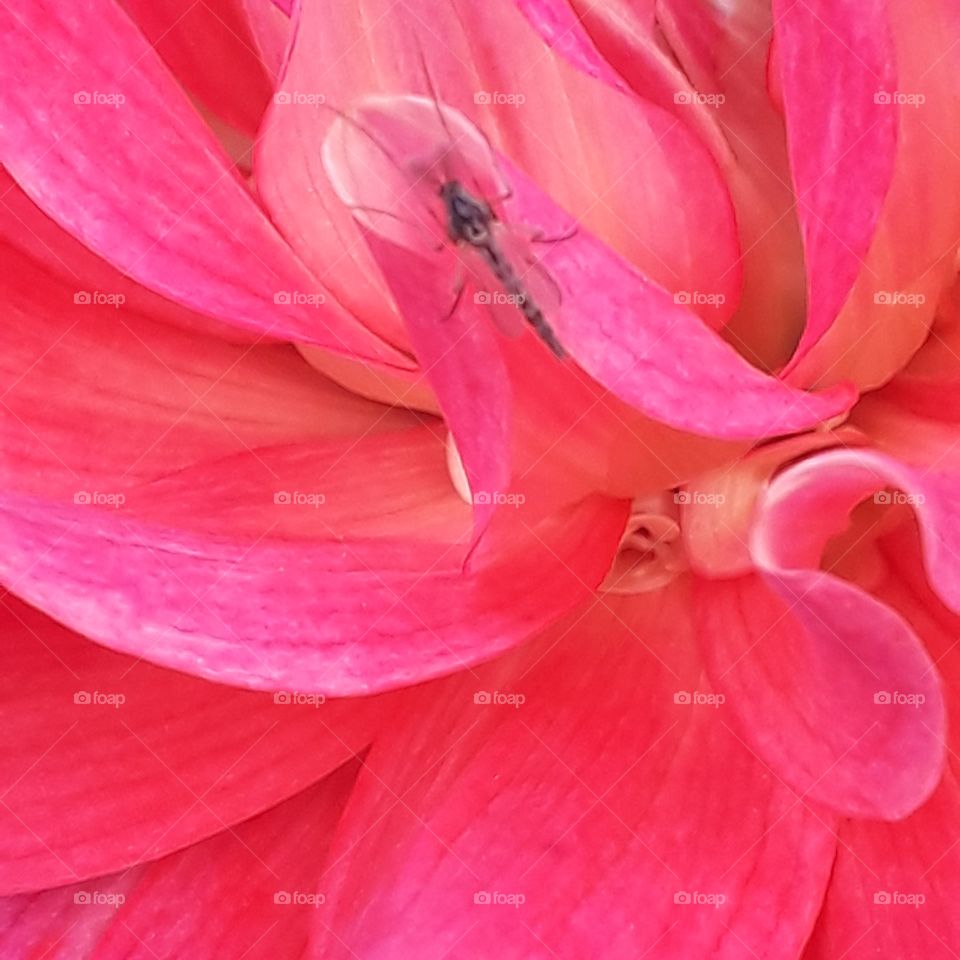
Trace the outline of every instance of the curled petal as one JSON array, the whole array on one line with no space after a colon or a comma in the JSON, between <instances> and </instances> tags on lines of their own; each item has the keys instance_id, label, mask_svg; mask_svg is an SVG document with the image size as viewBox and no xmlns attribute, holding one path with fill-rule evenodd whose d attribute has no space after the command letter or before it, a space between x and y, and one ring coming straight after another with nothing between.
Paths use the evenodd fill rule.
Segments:
<instances>
[{"instance_id":1,"label":"curled petal","mask_svg":"<svg viewBox=\"0 0 960 960\"><path fill-rule=\"evenodd\" d=\"M724 690L744 732L757 751L796 789L849 815L896 819L906 816L928 798L940 780L944 757L945 717L940 679L922 640L898 612L859 587L817 568L826 542L843 527L852 508L871 495L879 505L893 501L887 485L906 490L921 522L927 577L947 604L955 608L960 600L960 566L950 545L960 528L950 499L951 482L914 471L884 456L862 451L830 451L808 458L775 478L761 501L750 545L757 573L729 581L701 581L700 612L706 654L714 682Z\"/></svg>"}]
</instances>

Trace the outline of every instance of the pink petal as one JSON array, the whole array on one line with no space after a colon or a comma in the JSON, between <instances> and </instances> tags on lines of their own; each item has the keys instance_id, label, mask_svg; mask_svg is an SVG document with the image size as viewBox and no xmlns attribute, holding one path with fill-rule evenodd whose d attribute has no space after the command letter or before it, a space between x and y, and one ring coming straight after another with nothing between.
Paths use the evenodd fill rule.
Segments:
<instances>
[{"instance_id":1,"label":"pink petal","mask_svg":"<svg viewBox=\"0 0 960 960\"><path fill-rule=\"evenodd\" d=\"M653 418L685 431L726 439L753 438L799 431L837 414L852 405L854 391L846 385L816 394L799 391L755 368L703 324L698 317L662 288L642 276L586 230L578 230L574 238L545 252L541 261L564 293L556 328L560 337L580 365L611 392ZM526 211L531 222L556 221L557 211L518 170L510 169L509 179L515 195L510 204Z\"/></svg>"},{"instance_id":2,"label":"pink petal","mask_svg":"<svg viewBox=\"0 0 960 960\"><path fill-rule=\"evenodd\" d=\"M850 815L897 820L915 810L936 788L943 768L944 708L939 676L920 638L898 612L854 585L817 569L825 543L842 528L850 511L862 500L889 485L910 493L923 529L925 563L929 580L950 607L960 608L960 567L951 546L960 532L960 522L952 505L953 481L912 470L884 456L858 450L826 452L810 457L777 477L762 500L750 549L760 574L729 581L703 581L699 587L704 646L714 682L726 693L744 734L762 757L799 791ZM893 501L885 491L877 503Z\"/></svg>"},{"instance_id":3,"label":"pink petal","mask_svg":"<svg viewBox=\"0 0 960 960\"><path fill-rule=\"evenodd\" d=\"M328 910L318 916L315 956L401 958L444 954L455 957L664 958L795 955L813 923L834 851L830 829L767 775L730 734L720 709L675 702L679 693L703 688L686 617L686 595L682 590L624 602L601 600L524 651L473 671L407 693L396 727L373 747L331 849Z\"/></svg>"},{"instance_id":4,"label":"pink petal","mask_svg":"<svg viewBox=\"0 0 960 960\"><path fill-rule=\"evenodd\" d=\"M897 112L876 102L876 95L897 90L894 44L885 0L856 3L821 0L801 4L778 0L773 3L777 58L790 146L790 159L805 250L808 281L808 311L806 327L793 359L795 365L831 326L858 274L872 240L891 181L897 147Z\"/></svg>"},{"instance_id":5,"label":"pink petal","mask_svg":"<svg viewBox=\"0 0 960 960\"><path fill-rule=\"evenodd\" d=\"M5 650L0 707L8 744L0 757L0 887L7 893L77 882L155 858L219 832L296 793L365 747L380 724L381 700L360 700L313 705L276 702L273 696L211 684L110 652L72 633L7 594L0 601Z\"/></svg>"},{"instance_id":6,"label":"pink petal","mask_svg":"<svg viewBox=\"0 0 960 960\"><path fill-rule=\"evenodd\" d=\"M256 135L260 120L272 93L272 87L256 51L242 0L217 0L198 4L185 0L125 0L124 6L151 45L161 57L184 88L229 124L251 137Z\"/></svg>"},{"instance_id":7,"label":"pink petal","mask_svg":"<svg viewBox=\"0 0 960 960\"><path fill-rule=\"evenodd\" d=\"M78 294L122 296L122 311L161 320L185 329L239 343L270 342L274 339L262 333L239 328L227 321L220 321L177 304L135 282L95 254L46 215L23 191L4 169L0 169L0 240L10 268L2 277L4 302L29 300L32 309L43 310L39 305L47 296L46 286L52 283L68 285L70 296L56 304L60 312Z\"/></svg>"},{"instance_id":8,"label":"pink petal","mask_svg":"<svg viewBox=\"0 0 960 960\"><path fill-rule=\"evenodd\" d=\"M302 257L311 265L339 261L339 297L387 329L391 321L382 291L370 283L370 264L350 238L356 235L327 185L317 146L337 110L346 110L359 95L414 91L432 97L431 90L479 125L500 149L531 174L543 189L653 278L674 292L698 292L718 299L701 310L708 323L721 326L737 306L740 276L735 222L726 187L707 151L664 110L629 99L545 54L540 39L508 0L487 4L413 5L419 13L405 16L385 0L366 0L333 19L309 4L304 11L282 87L288 94L322 92L332 110L308 101L288 104L271 111L258 156L265 202ZM525 98L521 109L483 104L484 92L514 93ZM323 65L337 62L335 73ZM501 40L509 35L509 53Z\"/></svg>"},{"instance_id":9,"label":"pink petal","mask_svg":"<svg viewBox=\"0 0 960 960\"><path fill-rule=\"evenodd\" d=\"M200 479L186 472L165 483L159 524L139 519L134 491L129 505L62 504L4 494L0 576L14 591L73 628L110 647L204 677L257 688L289 688L332 695L354 695L412 683L486 659L518 643L583 600L606 574L625 522L627 503L593 497L530 526L519 519L490 531L490 549L469 575L461 575L466 529L462 523L449 523L442 537L427 539L418 522L422 514L410 507L402 533L353 530L364 487L381 489L381 512L391 513L390 485L376 474L360 485L351 459L352 441L319 449L313 466L324 487L281 488L260 454L222 462ZM207 523L191 503L198 489L216 491L230 475L236 478L227 533L192 532ZM408 457L409 501L435 497L435 482L417 486L417 475L429 477L444 469L442 447L430 458L414 447ZM294 539L272 529L300 494L306 495L301 512L316 515L311 536ZM403 434L383 442L383 451L407 443Z\"/></svg>"},{"instance_id":10,"label":"pink petal","mask_svg":"<svg viewBox=\"0 0 960 960\"><path fill-rule=\"evenodd\" d=\"M456 262L450 249L427 258L430 240L439 241L443 210L437 198L437 183L450 176L489 187L485 194L492 197L502 169L513 195L504 203L506 228L519 234L521 224L535 226L548 235L563 235L572 220L501 156L496 161L461 115L452 111L442 127L435 103L409 98L379 98L362 102L355 123L340 122L324 144L324 162L344 202L355 206L379 239L371 246L411 328L413 344L459 442L489 443L494 451L503 449L506 397L496 386L504 381L493 332L469 295L460 299L456 312L441 314L435 303L457 303L453 289ZM798 391L752 367L667 291L646 279L582 226L563 243L551 244L539 259L563 295L555 316L547 315L561 341L584 370L614 394L652 418L690 432L727 439L762 436L802 429L845 409L853 397L844 387L820 396ZM492 451L475 449L465 459L469 475L498 491L506 470L491 466ZM482 426L457 431L459 410L467 417L484 416ZM496 286L495 278L481 265L467 279ZM423 156L443 158L420 170ZM364 214L363 209L386 210L386 215ZM447 141L455 129L455 149Z\"/></svg>"},{"instance_id":11,"label":"pink petal","mask_svg":"<svg viewBox=\"0 0 960 960\"><path fill-rule=\"evenodd\" d=\"M950 762L940 787L923 807L899 824L848 822L841 827L834 871L824 907L804 960L866 960L879 957L896 957L905 960L948 960L960 944L960 928L956 906L960 891L960 851L955 842L956 823L960 814L960 785L957 774L956 731L960 713L959 664L955 647L960 619L945 613L903 553L891 554L890 576L882 588L885 598L898 606L930 643L939 669L946 683L951 714Z\"/></svg>"},{"instance_id":12,"label":"pink petal","mask_svg":"<svg viewBox=\"0 0 960 960\"><path fill-rule=\"evenodd\" d=\"M274 87L284 67L293 31L293 26L288 12L270 0L242 0L249 28L252 34L262 62L267 70Z\"/></svg>"},{"instance_id":13,"label":"pink petal","mask_svg":"<svg viewBox=\"0 0 960 960\"><path fill-rule=\"evenodd\" d=\"M97 253L146 286L192 308L249 329L403 367L405 360L358 325L325 290L324 285L300 264L247 191L213 137L136 28L114 4L99 0L94 5L72 2L34 5L15 14L8 9L0 16L0 78L10 92L0 108L0 157L15 179L42 209Z\"/></svg>"},{"instance_id":14,"label":"pink petal","mask_svg":"<svg viewBox=\"0 0 960 960\"><path fill-rule=\"evenodd\" d=\"M356 767L352 763L280 805L194 846L131 870L40 893L0 900L0 948L6 956L42 956L51 960L75 960L84 956L110 960L134 957L243 957L249 960L300 956L324 891L317 889L317 878L335 822L353 785Z\"/></svg>"}]
</instances>

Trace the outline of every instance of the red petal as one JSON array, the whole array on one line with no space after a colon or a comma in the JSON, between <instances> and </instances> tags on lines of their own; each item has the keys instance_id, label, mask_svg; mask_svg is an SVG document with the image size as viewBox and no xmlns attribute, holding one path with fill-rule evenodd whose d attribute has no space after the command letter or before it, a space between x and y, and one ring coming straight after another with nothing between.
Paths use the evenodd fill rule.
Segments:
<instances>
[{"instance_id":1,"label":"red petal","mask_svg":"<svg viewBox=\"0 0 960 960\"><path fill-rule=\"evenodd\" d=\"M59 223L103 257L145 285L185 305L243 327L401 366L406 361L358 325L324 290L324 286L299 263L248 192L213 137L136 28L114 3L98 0L94 4L71 1L55 4L37 3L15 14L8 9L0 15L0 79L9 93L0 106L0 148L4 164L30 197Z\"/></svg>"},{"instance_id":2,"label":"red petal","mask_svg":"<svg viewBox=\"0 0 960 960\"><path fill-rule=\"evenodd\" d=\"M605 600L518 655L409 693L395 728L373 747L331 851L330 913L318 917L317 932L326 935L314 956L400 958L444 954L451 957L666 958L795 955L813 922L834 851L830 830L765 773L730 734L720 709L674 702L679 692L698 689L700 672L686 621L686 593L679 591L621 603Z\"/></svg>"},{"instance_id":3,"label":"red petal","mask_svg":"<svg viewBox=\"0 0 960 960\"><path fill-rule=\"evenodd\" d=\"M211 684L111 652L80 638L7 594L0 605L6 664L0 681L0 710L7 746L0 756L0 887L6 893L71 883L152 859L216 833L295 793L364 748L380 724L381 700L332 702L318 706L276 702L273 696Z\"/></svg>"},{"instance_id":4,"label":"red petal","mask_svg":"<svg viewBox=\"0 0 960 960\"><path fill-rule=\"evenodd\" d=\"M124 0L123 4L147 39L183 86L222 119L251 137L255 136L263 113L270 99L272 88L256 50L242 0L206 0L199 4L184 0Z\"/></svg>"},{"instance_id":5,"label":"red petal","mask_svg":"<svg viewBox=\"0 0 960 960\"><path fill-rule=\"evenodd\" d=\"M351 764L273 809L180 852L131 870L40 893L0 900L0 948L6 957L43 957L52 960L76 960L83 957L111 960L133 957L243 957L252 960L300 956L323 893L316 882L335 822L351 789L356 767Z\"/></svg>"}]
</instances>

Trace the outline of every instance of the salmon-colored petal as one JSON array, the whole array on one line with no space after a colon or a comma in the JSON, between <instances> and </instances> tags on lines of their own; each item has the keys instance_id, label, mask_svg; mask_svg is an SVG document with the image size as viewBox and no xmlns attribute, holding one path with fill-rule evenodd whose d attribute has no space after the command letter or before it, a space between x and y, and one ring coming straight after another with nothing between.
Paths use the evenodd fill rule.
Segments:
<instances>
[{"instance_id":1,"label":"salmon-colored petal","mask_svg":"<svg viewBox=\"0 0 960 960\"><path fill-rule=\"evenodd\" d=\"M825 333L838 314L867 256L891 184L898 141L897 108L886 107L876 99L898 90L895 47L886 0L864 3L817 0L800 4L776 0L773 4L777 64L790 146L790 159L804 244L808 282L807 324L792 361L796 365Z\"/></svg>"},{"instance_id":2,"label":"salmon-colored petal","mask_svg":"<svg viewBox=\"0 0 960 960\"><path fill-rule=\"evenodd\" d=\"M313 371L290 345L236 345L197 331L190 333L142 315L153 306L131 293L130 304L122 292L76 287L77 280L55 275L9 249L5 256L9 269L0 281L4 323L0 324L0 443L0 478L6 487L72 500L77 494L112 494L198 463L273 445L375 433L411 423L410 416L355 397Z\"/></svg>"},{"instance_id":3,"label":"salmon-colored petal","mask_svg":"<svg viewBox=\"0 0 960 960\"><path fill-rule=\"evenodd\" d=\"M0 244L9 267L2 278L5 300L17 300L14 289L40 302L46 297L43 287L53 282L66 285L70 293L66 304L73 304L73 297L80 299L109 298L131 312L235 343L273 342L275 338L264 333L241 328L195 311L155 293L128 277L93 252L43 212L23 191L4 169L0 168Z\"/></svg>"},{"instance_id":4,"label":"salmon-colored petal","mask_svg":"<svg viewBox=\"0 0 960 960\"><path fill-rule=\"evenodd\" d=\"M632 599L600 600L519 654L405 694L402 720L372 748L331 850L328 903L318 911L316 957L378 956L384 960L443 953L452 958L496 957L618 958L737 957L798 952L814 920L834 852L830 827L769 776L729 731L722 707L687 702L692 690L709 697L701 681L683 589Z\"/></svg>"},{"instance_id":5,"label":"salmon-colored petal","mask_svg":"<svg viewBox=\"0 0 960 960\"><path fill-rule=\"evenodd\" d=\"M5 87L10 91L0 110L0 159L27 194L49 215L105 259L150 288L196 310L269 335L318 344L339 352L402 367L405 360L356 323L293 254L253 199L213 137L134 25L115 4L100 0L93 4L36 4L17 12L7 9L0 18L0 60Z\"/></svg>"},{"instance_id":6,"label":"salmon-colored petal","mask_svg":"<svg viewBox=\"0 0 960 960\"><path fill-rule=\"evenodd\" d=\"M0 948L7 957L44 957L54 960L145 958L188 956L200 959L242 956L254 960L300 955L308 939L316 908L325 898L316 881L334 826L354 783L356 764L348 764L318 783L272 809L179 852L126 871L43 892L0 900Z\"/></svg>"},{"instance_id":7,"label":"salmon-colored petal","mask_svg":"<svg viewBox=\"0 0 960 960\"><path fill-rule=\"evenodd\" d=\"M108 651L70 632L8 594L0 599L6 663L0 683L0 711L6 738L0 757L0 889L6 893L70 884L156 858L224 830L297 792L365 748L379 727L384 701L297 702L293 690L280 697L212 684Z\"/></svg>"},{"instance_id":8,"label":"salmon-colored petal","mask_svg":"<svg viewBox=\"0 0 960 960\"><path fill-rule=\"evenodd\" d=\"M884 384L914 354L926 338L942 291L955 278L955 253L960 226L960 196L943 187L960 176L960 108L955 93L959 54L953 43L958 21L952 4L929 0L918 18L916 5L908 0L873 0L869 3L795 5L785 15L785 22L797 20L796 103L792 110L798 117L823 110L819 120L811 115L808 125L792 127L796 149L811 159L819 153L817 142L849 151L828 170L829 155L809 175L820 180L807 198L798 180L801 210L823 190L833 197L825 211L811 208L801 216L820 216L818 247L825 256L819 268L808 250L808 271L821 274L823 291L830 291L833 275L847 288L855 257L861 262L855 281L839 313L807 355L792 367L791 382L810 384L851 378L863 388ZM815 93L822 83L841 83L834 71L850 70L849 83ZM887 174L891 124L896 136L892 175ZM833 53L813 53L804 46L813 39ZM862 244L869 222L876 222L868 250ZM859 142L849 142L850 133L861 133ZM836 43L839 37L850 47L845 51ZM870 144L882 133L882 142ZM883 178L889 181L881 194Z\"/></svg>"}]
</instances>

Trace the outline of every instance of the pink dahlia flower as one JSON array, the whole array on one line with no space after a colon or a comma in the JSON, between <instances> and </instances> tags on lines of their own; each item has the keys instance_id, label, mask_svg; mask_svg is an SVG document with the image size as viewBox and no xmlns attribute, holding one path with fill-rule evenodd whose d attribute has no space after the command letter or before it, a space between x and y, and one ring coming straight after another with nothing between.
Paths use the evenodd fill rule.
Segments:
<instances>
[{"instance_id":1,"label":"pink dahlia flower","mask_svg":"<svg viewBox=\"0 0 960 960\"><path fill-rule=\"evenodd\" d=\"M937 0L603 3L555 0L271 4L264 0L40 0L0 9L1 304L0 491L3 746L0 755L0 954L3 958L761 958L950 958L960 954L957 711L960 674L960 299L956 256L960 239L960 25L955 5Z\"/></svg>"}]
</instances>

